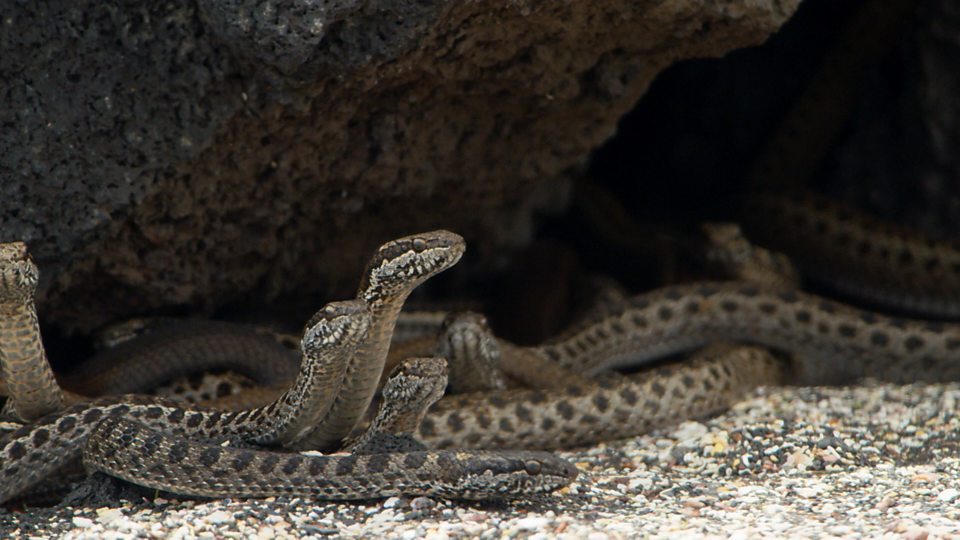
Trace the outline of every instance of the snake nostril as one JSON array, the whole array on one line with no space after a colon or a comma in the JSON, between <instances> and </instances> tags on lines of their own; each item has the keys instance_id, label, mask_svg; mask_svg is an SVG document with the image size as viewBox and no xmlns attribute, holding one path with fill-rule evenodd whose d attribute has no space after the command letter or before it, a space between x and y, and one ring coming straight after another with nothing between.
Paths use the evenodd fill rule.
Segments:
<instances>
[{"instance_id":1,"label":"snake nostril","mask_svg":"<svg viewBox=\"0 0 960 540\"><path fill-rule=\"evenodd\" d=\"M541 471L541 462L534 460L530 460L526 462L524 467L526 472L531 475L538 475Z\"/></svg>"}]
</instances>

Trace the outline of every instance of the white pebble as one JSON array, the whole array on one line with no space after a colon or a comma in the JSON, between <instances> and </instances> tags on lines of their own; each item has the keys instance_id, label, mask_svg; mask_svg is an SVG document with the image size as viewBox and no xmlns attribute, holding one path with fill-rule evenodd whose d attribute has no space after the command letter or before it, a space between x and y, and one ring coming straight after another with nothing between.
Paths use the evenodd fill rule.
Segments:
<instances>
[{"instance_id":1,"label":"white pebble","mask_svg":"<svg viewBox=\"0 0 960 540\"><path fill-rule=\"evenodd\" d=\"M528 517L517 520L514 525L518 530L537 531L546 527L549 523L549 519L544 517L537 516L533 517Z\"/></svg>"},{"instance_id":2,"label":"white pebble","mask_svg":"<svg viewBox=\"0 0 960 540\"><path fill-rule=\"evenodd\" d=\"M81 528L89 528L93 526L93 521L88 518L80 516L72 517L72 522L74 526Z\"/></svg>"},{"instance_id":3,"label":"white pebble","mask_svg":"<svg viewBox=\"0 0 960 540\"><path fill-rule=\"evenodd\" d=\"M217 510L207 516L204 520L209 523L218 525L227 523L232 520L232 515L225 511L221 510Z\"/></svg>"},{"instance_id":4,"label":"white pebble","mask_svg":"<svg viewBox=\"0 0 960 540\"><path fill-rule=\"evenodd\" d=\"M960 496L960 490L953 488L949 488L944 490L939 494L938 493L937 499L942 502L948 503L952 502Z\"/></svg>"},{"instance_id":5,"label":"white pebble","mask_svg":"<svg viewBox=\"0 0 960 540\"><path fill-rule=\"evenodd\" d=\"M102 508L97 510L97 521L104 525L114 524L124 518L122 511L118 508L108 509Z\"/></svg>"}]
</instances>

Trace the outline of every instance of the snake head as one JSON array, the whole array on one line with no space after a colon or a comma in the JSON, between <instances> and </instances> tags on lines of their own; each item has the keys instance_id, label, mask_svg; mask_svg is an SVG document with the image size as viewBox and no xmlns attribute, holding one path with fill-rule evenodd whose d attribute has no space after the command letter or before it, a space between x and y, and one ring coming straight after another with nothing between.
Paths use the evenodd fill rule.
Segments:
<instances>
[{"instance_id":1,"label":"snake head","mask_svg":"<svg viewBox=\"0 0 960 540\"><path fill-rule=\"evenodd\" d=\"M443 396L447 383L447 363L443 358L426 357L407 359L393 369L382 390L383 401L398 405L405 404L416 410L422 410L421 418L428 408Z\"/></svg>"},{"instance_id":2,"label":"snake head","mask_svg":"<svg viewBox=\"0 0 960 540\"><path fill-rule=\"evenodd\" d=\"M404 297L417 286L427 279L451 267L459 261L465 250L465 242L461 236L449 231L438 230L405 237L388 242L380 247L367 265L359 290L359 295L371 305L390 298Z\"/></svg>"},{"instance_id":3,"label":"snake head","mask_svg":"<svg viewBox=\"0 0 960 540\"><path fill-rule=\"evenodd\" d=\"M475 361L479 358L488 363L493 364L492 369L499 369L499 363L501 355L500 347L493 333L485 316L474 312L454 312L447 316L441 324L440 336L436 343L435 354L447 358L461 358L464 362Z\"/></svg>"},{"instance_id":4,"label":"snake head","mask_svg":"<svg viewBox=\"0 0 960 540\"><path fill-rule=\"evenodd\" d=\"M355 348L366 335L370 324L371 317L366 303L360 300L349 300L329 303L311 317L305 328L301 342L301 350L306 354L318 355L331 349L342 348Z\"/></svg>"},{"instance_id":5,"label":"snake head","mask_svg":"<svg viewBox=\"0 0 960 540\"><path fill-rule=\"evenodd\" d=\"M434 355L448 359L450 371L449 392L458 394L493 389L501 389L506 387L501 366L501 347L483 315L472 312L459 312L448 315L443 321L440 334L435 344Z\"/></svg>"},{"instance_id":6,"label":"snake head","mask_svg":"<svg viewBox=\"0 0 960 540\"><path fill-rule=\"evenodd\" d=\"M490 451L453 452L455 457L438 458L437 465L455 488L445 495L452 498L481 500L486 499L515 499L539 493L549 493L570 484L580 473L572 463L549 452L531 451Z\"/></svg>"},{"instance_id":7,"label":"snake head","mask_svg":"<svg viewBox=\"0 0 960 540\"><path fill-rule=\"evenodd\" d=\"M39 276L38 268L31 259L27 251L27 246L22 242L0 243L0 302L32 302L37 285Z\"/></svg>"}]
</instances>

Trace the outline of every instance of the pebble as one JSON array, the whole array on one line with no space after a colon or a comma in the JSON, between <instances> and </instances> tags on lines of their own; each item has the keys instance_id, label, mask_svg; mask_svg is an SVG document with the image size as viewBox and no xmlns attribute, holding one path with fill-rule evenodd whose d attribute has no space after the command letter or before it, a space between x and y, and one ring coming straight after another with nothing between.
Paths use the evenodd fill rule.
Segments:
<instances>
[{"instance_id":1,"label":"pebble","mask_svg":"<svg viewBox=\"0 0 960 540\"><path fill-rule=\"evenodd\" d=\"M79 528L87 529L93 526L93 520L83 517L73 517L72 520L73 525Z\"/></svg>"},{"instance_id":2,"label":"pebble","mask_svg":"<svg viewBox=\"0 0 960 540\"><path fill-rule=\"evenodd\" d=\"M545 517L527 517L518 520L515 524L515 528L519 530L538 531L546 527L550 520Z\"/></svg>"},{"instance_id":3,"label":"pebble","mask_svg":"<svg viewBox=\"0 0 960 540\"><path fill-rule=\"evenodd\" d=\"M229 512L223 511L215 511L207 516L204 520L206 522L218 525L226 523L230 521L232 517Z\"/></svg>"},{"instance_id":4,"label":"pebble","mask_svg":"<svg viewBox=\"0 0 960 540\"><path fill-rule=\"evenodd\" d=\"M960 496L960 490L953 488L949 488L944 490L938 494L937 499L942 502L948 503L952 502Z\"/></svg>"}]
</instances>

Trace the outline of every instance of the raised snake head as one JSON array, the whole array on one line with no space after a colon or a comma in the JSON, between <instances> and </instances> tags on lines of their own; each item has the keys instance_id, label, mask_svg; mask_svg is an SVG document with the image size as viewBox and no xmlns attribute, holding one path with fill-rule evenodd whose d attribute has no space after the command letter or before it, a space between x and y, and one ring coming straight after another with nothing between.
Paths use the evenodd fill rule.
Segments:
<instances>
[{"instance_id":1,"label":"raised snake head","mask_svg":"<svg viewBox=\"0 0 960 540\"><path fill-rule=\"evenodd\" d=\"M465 241L460 235L444 230L438 230L405 237L388 242L380 247L367 265L359 290L359 295L372 306L384 301L395 299L402 300L417 286L434 275L451 267L459 261L465 250Z\"/></svg>"},{"instance_id":2,"label":"raised snake head","mask_svg":"<svg viewBox=\"0 0 960 540\"><path fill-rule=\"evenodd\" d=\"M32 302L37 285L39 276L38 270L28 254L26 244L22 242L0 243L0 302Z\"/></svg>"}]
</instances>

